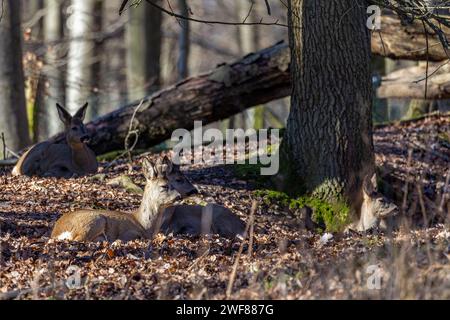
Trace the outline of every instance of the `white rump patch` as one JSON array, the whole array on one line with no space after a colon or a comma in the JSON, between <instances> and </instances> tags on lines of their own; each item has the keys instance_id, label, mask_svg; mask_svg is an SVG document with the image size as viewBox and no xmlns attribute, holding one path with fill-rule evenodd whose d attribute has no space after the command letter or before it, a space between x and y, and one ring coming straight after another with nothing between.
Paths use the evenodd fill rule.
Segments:
<instances>
[{"instance_id":1,"label":"white rump patch","mask_svg":"<svg viewBox=\"0 0 450 320\"><path fill-rule=\"evenodd\" d=\"M18 166L16 165L13 169L12 171L12 175L15 176L19 176L20 174Z\"/></svg>"},{"instance_id":2,"label":"white rump patch","mask_svg":"<svg viewBox=\"0 0 450 320\"><path fill-rule=\"evenodd\" d=\"M56 238L59 240L72 240L72 233L67 231L62 233Z\"/></svg>"}]
</instances>

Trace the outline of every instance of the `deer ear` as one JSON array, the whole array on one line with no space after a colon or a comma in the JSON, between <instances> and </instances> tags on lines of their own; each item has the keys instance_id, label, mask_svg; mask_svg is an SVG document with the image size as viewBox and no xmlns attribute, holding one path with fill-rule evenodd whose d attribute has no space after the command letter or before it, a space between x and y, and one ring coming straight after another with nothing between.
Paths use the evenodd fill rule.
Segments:
<instances>
[{"instance_id":1,"label":"deer ear","mask_svg":"<svg viewBox=\"0 0 450 320\"><path fill-rule=\"evenodd\" d=\"M62 122L67 126L68 125L70 125L72 118L72 117L66 109L59 104L57 103L56 105L58 112L59 117Z\"/></svg>"},{"instance_id":2,"label":"deer ear","mask_svg":"<svg viewBox=\"0 0 450 320\"><path fill-rule=\"evenodd\" d=\"M166 174L170 174L173 171L174 167L174 166L171 160L166 156L165 155L162 161L162 163L166 168L165 170Z\"/></svg>"},{"instance_id":3,"label":"deer ear","mask_svg":"<svg viewBox=\"0 0 450 320\"><path fill-rule=\"evenodd\" d=\"M84 121L86 114L86 110L88 106L88 103L85 103L76 113L74 116L76 118L78 118L82 120L83 121Z\"/></svg>"},{"instance_id":4,"label":"deer ear","mask_svg":"<svg viewBox=\"0 0 450 320\"><path fill-rule=\"evenodd\" d=\"M156 173L155 167L149 160L145 159L143 161L143 173L145 177L147 180L151 180L155 179L157 174Z\"/></svg>"},{"instance_id":5,"label":"deer ear","mask_svg":"<svg viewBox=\"0 0 450 320\"><path fill-rule=\"evenodd\" d=\"M178 164L172 163L172 167L173 167L172 171L174 172L178 172L182 171L180 169L180 165Z\"/></svg>"},{"instance_id":6,"label":"deer ear","mask_svg":"<svg viewBox=\"0 0 450 320\"><path fill-rule=\"evenodd\" d=\"M375 191L376 193L377 185L377 180L376 173L372 175L373 176L368 175L364 178L363 185L363 191L367 194L369 195L374 193Z\"/></svg>"}]
</instances>

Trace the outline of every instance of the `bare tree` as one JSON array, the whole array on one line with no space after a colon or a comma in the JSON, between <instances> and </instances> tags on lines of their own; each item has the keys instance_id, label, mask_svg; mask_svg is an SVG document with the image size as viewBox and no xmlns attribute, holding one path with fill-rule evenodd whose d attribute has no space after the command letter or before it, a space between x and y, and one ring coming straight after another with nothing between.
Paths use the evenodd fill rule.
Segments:
<instances>
[{"instance_id":1,"label":"bare tree","mask_svg":"<svg viewBox=\"0 0 450 320\"><path fill-rule=\"evenodd\" d=\"M260 26L256 25L249 26L240 26L240 33L239 31L240 39L240 55L243 56L250 53L258 51L260 49ZM258 22L261 16L262 8L264 5L262 1L247 0L238 2L238 12L240 13L240 17L246 17L247 21L254 23ZM256 116L260 117L264 116L264 106L259 106L254 108L244 111L242 115L244 119L242 121L246 128L254 128L255 126ZM264 120L258 119L258 123Z\"/></svg>"},{"instance_id":2,"label":"bare tree","mask_svg":"<svg viewBox=\"0 0 450 320\"><path fill-rule=\"evenodd\" d=\"M35 140L41 141L63 130L63 126L59 119L56 107L56 103L65 104L64 84L63 73L61 69L61 45L57 43L62 39L63 35L62 16L61 8L62 0L45 0L44 5L46 12L43 25L43 38L48 47L45 54L45 64L43 68L38 91L38 96L35 107L37 116L35 126Z\"/></svg>"},{"instance_id":3,"label":"bare tree","mask_svg":"<svg viewBox=\"0 0 450 320\"><path fill-rule=\"evenodd\" d=\"M109 38L102 42L100 48L102 52L108 52L108 59L101 59L101 66L99 87L101 98L98 112L101 115L113 111L117 105L125 105L127 100L126 93L127 88L126 83L126 61L125 34L124 29L120 28L114 36ZM118 25L123 25L127 15L117 16L117 9L122 0L109 0L103 2L102 15L102 32L105 32L113 26Z\"/></svg>"},{"instance_id":4,"label":"bare tree","mask_svg":"<svg viewBox=\"0 0 450 320\"><path fill-rule=\"evenodd\" d=\"M66 98L66 102L67 108L70 112L74 112L84 103L89 100L91 93L92 78L93 76L92 68L95 44L93 40L87 39L87 36L93 32L95 24L94 13L95 5L97 0L72 0L69 10L70 15L67 22L68 26L70 41L67 65Z\"/></svg>"},{"instance_id":5,"label":"bare tree","mask_svg":"<svg viewBox=\"0 0 450 320\"><path fill-rule=\"evenodd\" d=\"M0 133L5 132L6 144L10 149L17 151L26 146L30 143L28 128L24 88L24 78L22 60L22 55L21 18L21 6L20 1L12 0L2 1L2 19L0 22L0 114ZM1 147L0 152L3 152Z\"/></svg>"},{"instance_id":6,"label":"bare tree","mask_svg":"<svg viewBox=\"0 0 450 320\"><path fill-rule=\"evenodd\" d=\"M179 23L181 28L179 38L179 47L178 70L178 76L179 80L181 80L188 77L189 73L189 65L190 43L190 25L189 20L184 19L179 21ZM189 8L186 0L179 0L180 13L184 16L189 17L190 13L189 12Z\"/></svg>"},{"instance_id":7,"label":"bare tree","mask_svg":"<svg viewBox=\"0 0 450 320\"><path fill-rule=\"evenodd\" d=\"M131 7L128 11L129 17L129 21L126 27L127 61L127 80L129 96L129 101L138 100L159 88L160 80L161 31L162 12L159 10L145 3L135 7Z\"/></svg>"}]
</instances>

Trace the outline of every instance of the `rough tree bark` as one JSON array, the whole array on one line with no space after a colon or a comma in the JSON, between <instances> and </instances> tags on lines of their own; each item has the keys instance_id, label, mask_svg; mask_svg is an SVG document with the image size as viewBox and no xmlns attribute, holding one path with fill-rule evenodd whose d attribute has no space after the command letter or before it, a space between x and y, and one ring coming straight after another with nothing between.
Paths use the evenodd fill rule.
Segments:
<instances>
[{"instance_id":1,"label":"rough tree bark","mask_svg":"<svg viewBox=\"0 0 450 320\"><path fill-rule=\"evenodd\" d=\"M139 130L139 142L137 147L149 147L164 141L171 137L172 131L178 128L192 129L196 120L201 120L205 125L231 116L242 111L242 108L247 108L287 96L290 92L289 51L286 44L282 43L250 55L234 63L221 65L212 71L198 76L186 79L171 87L155 93L146 100L136 113L134 128ZM90 147L98 154L114 150L124 149L124 141L129 130L130 122L138 104L133 104L115 111L87 124L88 129L95 131ZM60 136L53 139L61 139Z\"/></svg>"},{"instance_id":2,"label":"rough tree bark","mask_svg":"<svg viewBox=\"0 0 450 320\"><path fill-rule=\"evenodd\" d=\"M344 204L358 212L362 203L362 182L365 177L374 173L374 161L371 112L372 100L370 33L366 25L366 6L363 0L356 6L354 0L331 1L327 0L291 0L289 8L289 21L291 56L291 70L293 81L291 110L281 148L281 160L282 172L279 177L283 188L297 194L311 194L316 197L335 203Z\"/></svg>"},{"instance_id":3,"label":"rough tree bark","mask_svg":"<svg viewBox=\"0 0 450 320\"><path fill-rule=\"evenodd\" d=\"M136 101L158 89L160 82L160 66L161 44L161 29L162 15L161 11L147 4L143 4L136 7L131 7L128 11L129 17L129 21L126 27L127 63L127 80L129 101Z\"/></svg>"},{"instance_id":4,"label":"rough tree bark","mask_svg":"<svg viewBox=\"0 0 450 320\"><path fill-rule=\"evenodd\" d=\"M24 82L24 78L22 60L21 20L20 15L21 10L20 1L14 0L2 1L2 18L0 22L0 122L0 133L4 132L7 146L13 151L17 151L27 146L30 142L25 101ZM0 148L0 155L3 156L2 148Z\"/></svg>"}]
</instances>

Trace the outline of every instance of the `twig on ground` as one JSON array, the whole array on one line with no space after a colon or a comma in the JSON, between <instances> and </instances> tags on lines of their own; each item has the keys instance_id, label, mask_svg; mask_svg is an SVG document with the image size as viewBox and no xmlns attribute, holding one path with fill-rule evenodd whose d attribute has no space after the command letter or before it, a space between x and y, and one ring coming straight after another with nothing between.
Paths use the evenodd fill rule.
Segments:
<instances>
[{"instance_id":1,"label":"twig on ground","mask_svg":"<svg viewBox=\"0 0 450 320\"><path fill-rule=\"evenodd\" d=\"M138 106L135 109L133 113L132 117L130 121L129 129L124 141L124 145L125 151L119 155L114 158L106 167L107 168L111 167L116 161L126 155L128 155L128 159L131 164L132 160L131 154L138 142L139 138L139 130L137 129L133 129L134 125L134 121L137 113L147 99L142 99ZM129 140L132 135L134 135L135 139L132 145L130 147Z\"/></svg>"},{"instance_id":2,"label":"twig on ground","mask_svg":"<svg viewBox=\"0 0 450 320\"><path fill-rule=\"evenodd\" d=\"M235 280L240 258L243 251L244 246L245 242L245 239L243 239L238 251L229 280L226 292L226 299L229 299L231 296L233 285ZM257 202L253 201L249 220L247 222L245 230L245 235L247 235L249 231L250 227L250 226L253 222L253 217L257 207Z\"/></svg>"},{"instance_id":3,"label":"twig on ground","mask_svg":"<svg viewBox=\"0 0 450 320\"><path fill-rule=\"evenodd\" d=\"M1 135L2 144L3 148L3 159L6 160L6 146L4 132L2 132Z\"/></svg>"}]
</instances>

